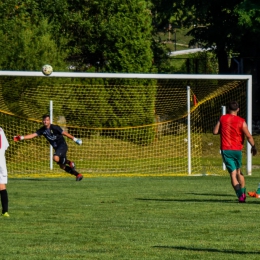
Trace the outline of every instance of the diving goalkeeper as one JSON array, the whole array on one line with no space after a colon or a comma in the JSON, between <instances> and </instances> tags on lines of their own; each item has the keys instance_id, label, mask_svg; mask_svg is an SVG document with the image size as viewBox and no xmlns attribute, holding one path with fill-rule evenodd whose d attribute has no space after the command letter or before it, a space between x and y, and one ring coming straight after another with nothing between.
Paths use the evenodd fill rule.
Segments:
<instances>
[{"instance_id":1,"label":"diving goalkeeper","mask_svg":"<svg viewBox=\"0 0 260 260\"><path fill-rule=\"evenodd\" d=\"M49 115L43 115L42 120L44 126L39 129L34 133L23 136L17 135L19 136L14 136L14 141L19 141L24 140L31 139L35 137L43 135L48 141L51 145L54 148L55 152L53 156L53 160L59 165L61 169L72 175L76 176L76 181L80 181L83 179L83 175L77 172L75 168L75 164L74 162L67 159L66 154L67 156L68 147L66 142L63 136L65 136L71 139L77 143L78 145L82 145L82 140L78 139L74 137L57 125L51 124Z\"/></svg>"}]
</instances>

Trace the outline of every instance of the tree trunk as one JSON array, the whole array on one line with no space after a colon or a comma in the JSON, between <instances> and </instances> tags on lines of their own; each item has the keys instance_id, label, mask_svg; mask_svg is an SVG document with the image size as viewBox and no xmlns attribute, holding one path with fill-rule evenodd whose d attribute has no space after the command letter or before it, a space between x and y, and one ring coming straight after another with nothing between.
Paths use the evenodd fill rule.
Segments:
<instances>
[{"instance_id":1,"label":"tree trunk","mask_svg":"<svg viewBox=\"0 0 260 260\"><path fill-rule=\"evenodd\" d=\"M217 54L219 69L219 74L228 74L229 72L228 62L228 58L227 53L224 48L220 48L222 49L217 49L217 53L215 54Z\"/></svg>"}]
</instances>

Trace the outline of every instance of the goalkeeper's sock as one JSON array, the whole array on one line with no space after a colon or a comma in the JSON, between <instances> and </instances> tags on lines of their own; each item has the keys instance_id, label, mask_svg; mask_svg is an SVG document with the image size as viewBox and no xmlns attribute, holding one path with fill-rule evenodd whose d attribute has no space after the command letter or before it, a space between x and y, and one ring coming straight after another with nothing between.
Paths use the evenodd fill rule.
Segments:
<instances>
[{"instance_id":1,"label":"goalkeeper's sock","mask_svg":"<svg viewBox=\"0 0 260 260\"><path fill-rule=\"evenodd\" d=\"M68 164L70 168L74 170L75 170L75 163L74 162L67 159L66 160L65 164L66 162L67 166Z\"/></svg>"},{"instance_id":2,"label":"goalkeeper's sock","mask_svg":"<svg viewBox=\"0 0 260 260\"><path fill-rule=\"evenodd\" d=\"M71 161L67 159L66 160L66 164L69 165L70 165Z\"/></svg>"},{"instance_id":3,"label":"goalkeeper's sock","mask_svg":"<svg viewBox=\"0 0 260 260\"><path fill-rule=\"evenodd\" d=\"M73 171L69 166L65 166L65 169L64 170L68 173L73 174L72 171Z\"/></svg>"},{"instance_id":4,"label":"goalkeeper's sock","mask_svg":"<svg viewBox=\"0 0 260 260\"><path fill-rule=\"evenodd\" d=\"M79 174L75 169L72 169L72 174L76 176Z\"/></svg>"},{"instance_id":5,"label":"goalkeeper's sock","mask_svg":"<svg viewBox=\"0 0 260 260\"><path fill-rule=\"evenodd\" d=\"M70 174L73 175L77 176L79 173L77 171L73 169L68 166L66 166L64 170Z\"/></svg>"},{"instance_id":6,"label":"goalkeeper's sock","mask_svg":"<svg viewBox=\"0 0 260 260\"><path fill-rule=\"evenodd\" d=\"M6 188L5 190L1 190L0 192L1 196L2 212L3 215L5 213L8 212L8 194Z\"/></svg>"}]
</instances>

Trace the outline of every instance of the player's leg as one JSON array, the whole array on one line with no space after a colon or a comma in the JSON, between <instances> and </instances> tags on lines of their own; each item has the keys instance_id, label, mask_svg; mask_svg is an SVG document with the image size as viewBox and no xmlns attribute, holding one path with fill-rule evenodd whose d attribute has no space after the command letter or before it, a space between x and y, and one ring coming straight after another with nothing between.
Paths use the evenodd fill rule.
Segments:
<instances>
[{"instance_id":1,"label":"player's leg","mask_svg":"<svg viewBox=\"0 0 260 260\"><path fill-rule=\"evenodd\" d=\"M245 201L246 197L246 193L245 180L244 176L240 168L238 169L237 170L237 179L240 185L241 190L242 194L242 196L244 199Z\"/></svg>"},{"instance_id":2,"label":"player's leg","mask_svg":"<svg viewBox=\"0 0 260 260\"><path fill-rule=\"evenodd\" d=\"M9 217L8 210L8 194L6 189L6 185L4 184L0 184L0 192L1 198L2 212L2 216L7 217Z\"/></svg>"},{"instance_id":3,"label":"player's leg","mask_svg":"<svg viewBox=\"0 0 260 260\"><path fill-rule=\"evenodd\" d=\"M73 173L73 169L66 165L66 158L64 154L59 150L57 150L54 155L53 158L54 161L58 164L60 168L69 173L74 175ZM59 155L56 154L58 153Z\"/></svg>"},{"instance_id":4,"label":"player's leg","mask_svg":"<svg viewBox=\"0 0 260 260\"><path fill-rule=\"evenodd\" d=\"M69 167L75 170L75 166L76 167L74 162L69 160L66 158L66 154L68 149L67 145L62 145L56 149L55 154L53 159L56 163L64 165L67 165L65 164L69 165ZM65 166L61 168L64 169L65 169L65 167Z\"/></svg>"},{"instance_id":5,"label":"player's leg","mask_svg":"<svg viewBox=\"0 0 260 260\"><path fill-rule=\"evenodd\" d=\"M57 161L57 163L60 167L62 169L68 173L72 175L76 176L76 181L79 181L83 179L83 175L79 173L74 169L76 168L72 168L66 165L67 161L66 154L68 149L67 145L61 145L63 146L59 146L55 151L54 157L53 158L56 163Z\"/></svg>"},{"instance_id":6,"label":"player's leg","mask_svg":"<svg viewBox=\"0 0 260 260\"><path fill-rule=\"evenodd\" d=\"M73 161L66 159L66 164L69 165L70 168L75 169L76 167L75 163Z\"/></svg>"},{"instance_id":7,"label":"player's leg","mask_svg":"<svg viewBox=\"0 0 260 260\"><path fill-rule=\"evenodd\" d=\"M5 217L9 217L8 210L8 194L6 189L7 179L7 175L6 177L4 176L0 172L0 191L1 201L2 211L1 215Z\"/></svg>"},{"instance_id":8,"label":"player's leg","mask_svg":"<svg viewBox=\"0 0 260 260\"><path fill-rule=\"evenodd\" d=\"M1 215L5 217L9 217L8 210L8 194L6 189L6 185L8 181L7 170L6 166L6 162L5 157L1 157L3 158L0 158L0 163L1 161L0 168L0 191L1 201L2 209L2 213Z\"/></svg>"},{"instance_id":9,"label":"player's leg","mask_svg":"<svg viewBox=\"0 0 260 260\"><path fill-rule=\"evenodd\" d=\"M260 198L260 184L259 182L258 187L256 191L249 191L247 194L251 197Z\"/></svg>"},{"instance_id":10,"label":"player's leg","mask_svg":"<svg viewBox=\"0 0 260 260\"><path fill-rule=\"evenodd\" d=\"M63 145L59 145L55 150L55 152L53 156L53 160L59 165L61 169L65 170L66 164L67 158L66 160L66 155L68 148L66 144L61 144Z\"/></svg>"},{"instance_id":11,"label":"player's leg","mask_svg":"<svg viewBox=\"0 0 260 260\"><path fill-rule=\"evenodd\" d=\"M60 162L60 158L57 154L56 156L56 152L53 156L53 161L57 163L58 165Z\"/></svg>"},{"instance_id":12,"label":"player's leg","mask_svg":"<svg viewBox=\"0 0 260 260\"><path fill-rule=\"evenodd\" d=\"M237 174L237 169L233 170L231 173L230 171L231 184L234 189L236 193L238 198L243 195L242 194L242 193L240 184L237 178L238 172Z\"/></svg>"},{"instance_id":13,"label":"player's leg","mask_svg":"<svg viewBox=\"0 0 260 260\"><path fill-rule=\"evenodd\" d=\"M239 170L237 167L237 162L236 155L237 157L236 151L229 151L225 150L223 151L222 152L222 157L228 171L230 175L231 183L232 186L239 200L239 202L245 202L244 196L243 194L243 190L241 189L241 185L239 181L243 182L242 183L242 185L244 185L243 180L244 180L243 176L240 176L240 171L237 170Z\"/></svg>"},{"instance_id":14,"label":"player's leg","mask_svg":"<svg viewBox=\"0 0 260 260\"><path fill-rule=\"evenodd\" d=\"M242 151L235 151L233 152L234 160L237 170L237 179L240 185L242 195L239 198L239 202L245 202L246 198L246 185L244 176L241 170L242 164Z\"/></svg>"},{"instance_id":15,"label":"player's leg","mask_svg":"<svg viewBox=\"0 0 260 260\"><path fill-rule=\"evenodd\" d=\"M64 170L68 173L72 175L76 176L76 181L81 181L83 179L83 175L78 172L74 169L73 169L70 167L66 165L62 164L60 164L60 168Z\"/></svg>"},{"instance_id":16,"label":"player's leg","mask_svg":"<svg viewBox=\"0 0 260 260\"><path fill-rule=\"evenodd\" d=\"M249 191L247 194L251 197L260 198L260 182L256 191Z\"/></svg>"},{"instance_id":17,"label":"player's leg","mask_svg":"<svg viewBox=\"0 0 260 260\"><path fill-rule=\"evenodd\" d=\"M244 176L241 175L239 171L239 169L236 169L230 173L231 181L231 183L235 191L239 201L241 203L245 202L246 197L245 193L244 180Z\"/></svg>"}]
</instances>

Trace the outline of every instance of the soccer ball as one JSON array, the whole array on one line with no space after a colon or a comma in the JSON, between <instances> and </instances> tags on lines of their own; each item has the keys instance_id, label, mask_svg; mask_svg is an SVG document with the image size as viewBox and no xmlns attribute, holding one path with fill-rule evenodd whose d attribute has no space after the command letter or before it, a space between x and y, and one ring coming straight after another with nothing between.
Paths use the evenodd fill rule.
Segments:
<instances>
[{"instance_id":1,"label":"soccer ball","mask_svg":"<svg viewBox=\"0 0 260 260\"><path fill-rule=\"evenodd\" d=\"M51 74L53 71L53 69L51 65L46 64L46 66L45 64L42 68L42 73L46 76L52 75Z\"/></svg>"}]
</instances>

